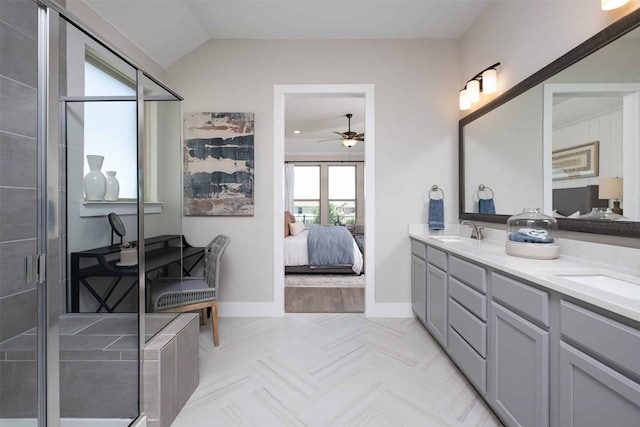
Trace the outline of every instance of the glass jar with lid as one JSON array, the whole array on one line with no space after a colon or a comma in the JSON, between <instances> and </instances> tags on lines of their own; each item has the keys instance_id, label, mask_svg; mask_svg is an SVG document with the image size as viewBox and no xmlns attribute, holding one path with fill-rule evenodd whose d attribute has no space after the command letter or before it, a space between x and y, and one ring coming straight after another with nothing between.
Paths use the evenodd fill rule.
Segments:
<instances>
[{"instance_id":1,"label":"glass jar with lid","mask_svg":"<svg viewBox=\"0 0 640 427\"><path fill-rule=\"evenodd\" d=\"M507 221L507 237L505 245L506 253L510 255L526 258L541 259L556 259L559 255L559 246L556 235L558 228L557 220L550 216L542 214L539 208L525 208L520 214L509 217Z\"/></svg>"}]
</instances>

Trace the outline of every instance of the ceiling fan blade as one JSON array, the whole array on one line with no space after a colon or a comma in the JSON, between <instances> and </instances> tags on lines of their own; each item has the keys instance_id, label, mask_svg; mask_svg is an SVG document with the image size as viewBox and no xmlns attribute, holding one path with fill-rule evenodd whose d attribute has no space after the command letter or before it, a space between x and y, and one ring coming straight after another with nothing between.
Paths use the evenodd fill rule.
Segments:
<instances>
[{"instance_id":1,"label":"ceiling fan blade","mask_svg":"<svg viewBox=\"0 0 640 427\"><path fill-rule=\"evenodd\" d=\"M335 134L339 135L344 138L347 136L345 134L340 132L334 131Z\"/></svg>"},{"instance_id":2,"label":"ceiling fan blade","mask_svg":"<svg viewBox=\"0 0 640 427\"><path fill-rule=\"evenodd\" d=\"M364 137L357 137L353 139L356 139L358 141L363 141L363 142L365 141Z\"/></svg>"},{"instance_id":3,"label":"ceiling fan blade","mask_svg":"<svg viewBox=\"0 0 640 427\"><path fill-rule=\"evenodd\" d=\"M365 133L364 135L364 133L360 133L355 136L357 138L364 138Z\"/></svg>"},{"instance_id":4,"label":"ceiling fan blade","mask_svg":"<svg viewBox=\"0 0 640 427\"><path fill-rule=\"evenodd\" d=\"M332 138L328 139L319 140L316 142L321 142L336 141L340 141L343 139L335 138Z\"/></svg>"}]
</instances>

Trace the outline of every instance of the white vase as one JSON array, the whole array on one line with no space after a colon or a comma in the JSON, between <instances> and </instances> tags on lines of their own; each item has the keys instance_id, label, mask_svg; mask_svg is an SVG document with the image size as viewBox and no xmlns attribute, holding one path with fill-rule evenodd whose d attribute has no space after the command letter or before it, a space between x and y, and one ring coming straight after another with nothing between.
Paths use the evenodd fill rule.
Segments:
<instances>
[{"instance_id":1,"label":"white vase","mask_svg":"<svg viewBox=\"0 0 640 427\"><path fill-rule=\"evenodd\" d=\"M117 201L118 199L120 188L119 183L116 177L116 171L105 171L106 177L106 192L104 198L105 201Z\"/></svg>"},{"instance_id":2,"label":"white vase","mask_svg":"<svg viewBox=\"0 0 640 427\"><path fill-rule=\"evenodd\" d=\"M84 178L84 185L85 199L91 201L102 201L104 198L107 190L106 179L102 172L100 171L104 158L103 156L95 155L87 155L86 157L89 165L90 171Z\"/></svg>"}]
</instances>

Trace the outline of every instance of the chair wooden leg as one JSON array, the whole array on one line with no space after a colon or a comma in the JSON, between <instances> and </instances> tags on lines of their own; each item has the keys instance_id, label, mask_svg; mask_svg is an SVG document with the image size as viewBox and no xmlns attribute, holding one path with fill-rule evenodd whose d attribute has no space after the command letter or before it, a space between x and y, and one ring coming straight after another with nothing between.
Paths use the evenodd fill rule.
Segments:
<instances>
[{"instance_id":1,"label":"chair wooden leg","mask_svg":"<svg viewBox=\"0 0 640 427\"><path fill-rule=\"evenodd\" d=\"M202 308L204 309L201 309L201 314L200 318L201 322L201 325L205 325L206 323L206 308Z\"/></svg>"},{"instance_id":2,"label":"chair wooden leg","mask_svg":"<svg viewBox=\"0 0 640 427\"><path fill-rule=\"evenodd\" d=\"M217 301L213 301L211 308L212 313L211 313L213 332L214 346L218 346L219 344L219 336L218 313L218 308Z\"/></svg>"}]
</instances>

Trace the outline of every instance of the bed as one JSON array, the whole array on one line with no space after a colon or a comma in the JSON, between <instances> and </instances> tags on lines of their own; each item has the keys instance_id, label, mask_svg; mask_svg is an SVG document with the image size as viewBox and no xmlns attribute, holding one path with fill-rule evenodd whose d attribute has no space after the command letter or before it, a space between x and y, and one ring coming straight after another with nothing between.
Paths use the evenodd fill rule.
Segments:
<instances>
[{"instance_id":1,"label":"bed","mask_svg":"<svg viewBox=\"0 0 640 427\"><path fill-rule=\"evenodd\" d=\"M608 200L598 199L598 185L589 185L584 187L553 189L553 196L552 205L554 210L561 216L568 217L577 212L584 214L591 212L592 208L597 207L608 207Z\"/></svg>"},{"instance_id":2,"label":"bed","mask_svg":"<svg viewBox=\"0 0 640 427\"><path fill-rule=\"evenodd\" d=\"M330 273L353 274L361 274L363 270L363 256L355 240L351 237L354 264L311 265L309 259L309 237L310 229L304 229L298 234L285 237L284 253L285 273Z\"/></svg>"}]
</instances>

